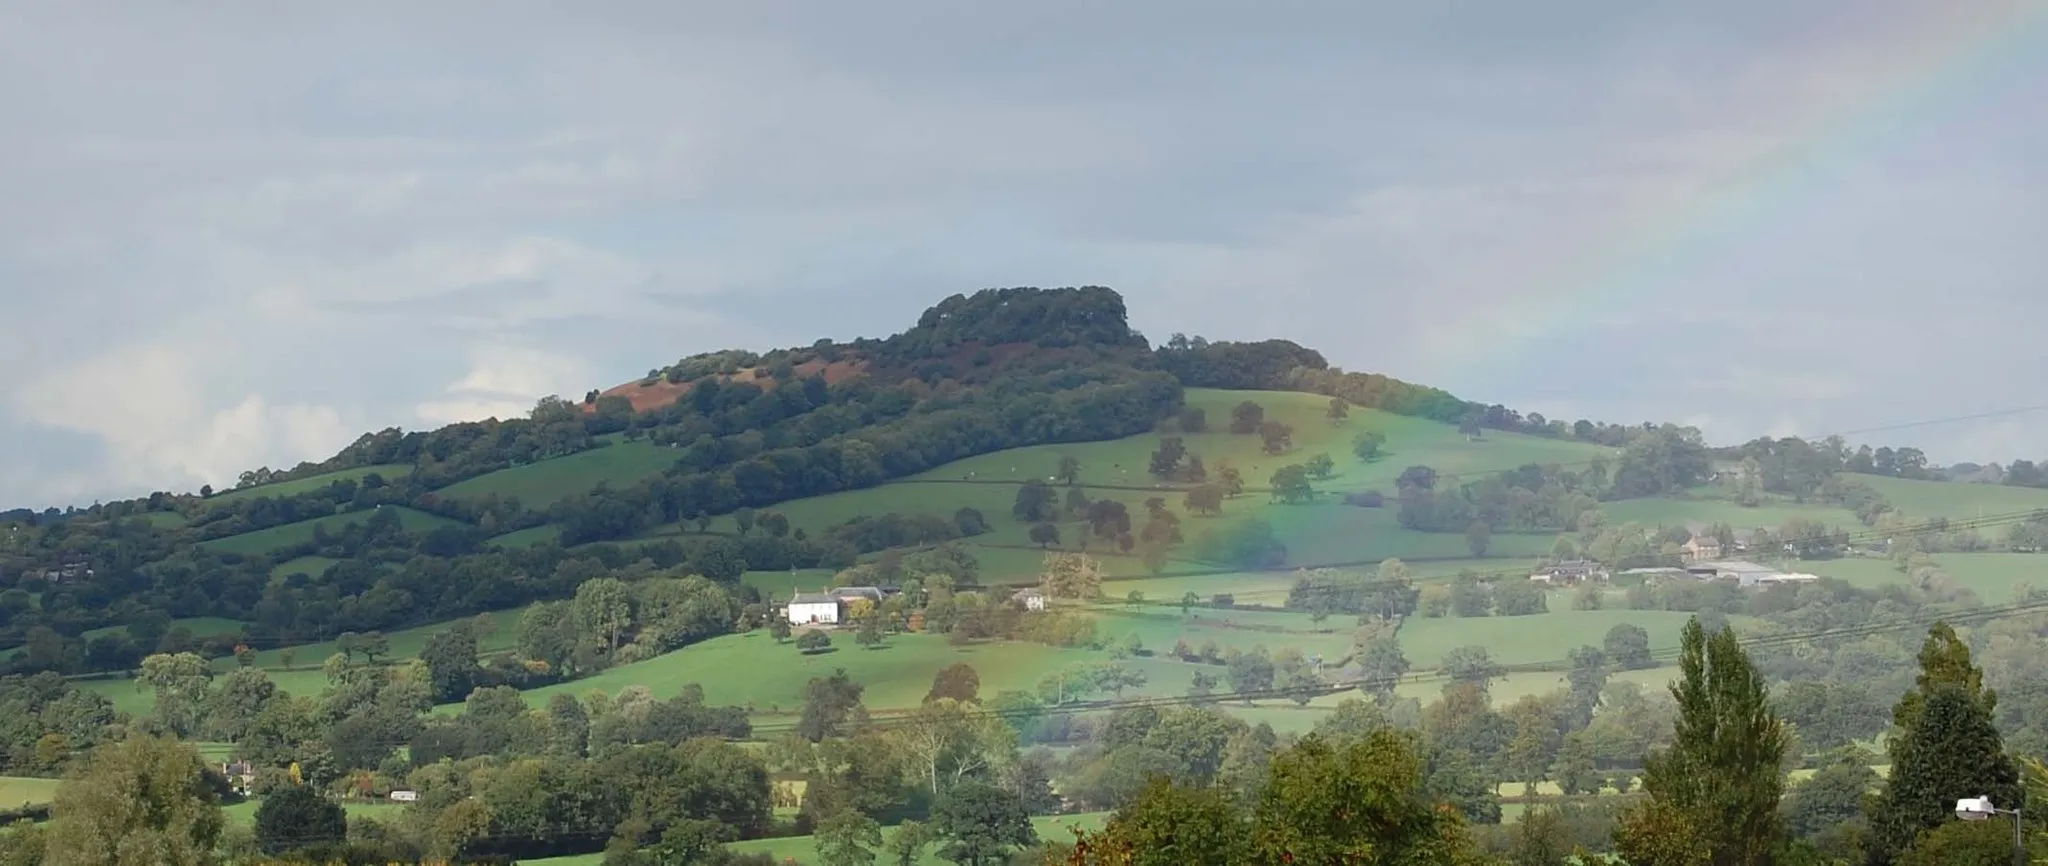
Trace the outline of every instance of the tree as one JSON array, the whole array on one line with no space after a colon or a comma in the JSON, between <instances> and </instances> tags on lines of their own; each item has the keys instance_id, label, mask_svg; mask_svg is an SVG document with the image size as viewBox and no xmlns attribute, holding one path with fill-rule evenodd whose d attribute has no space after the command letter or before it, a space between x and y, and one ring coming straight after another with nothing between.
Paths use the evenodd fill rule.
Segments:
<instances>
[{"instance_id":1,"label":"tree","mask_svg":"<svg viewBox=\"0 0 2048 866\"><path fill-rule=\"evenodd\" d=\"M1502 668L1492 660L1485 647L1474 645L1453 648L1444 654L1441 665L1444 672L1452 681L1474 683L1484 690L1495 679L1504 675Z\"/></svg>"},{"instance_id":2,"label":"tree","mask_svg":"<svg viewBox=\"0 0 2048 866\"><path fill-rule=\"evenodd\" d=\"M1315 491L1310 482L1307 470L1302 465L1292 464L1280 468L1274 472L1271 478L1272 495L1275 500L1282 500L1291 503L1314 499Z\"/></svg>"},{"instance_id":3,"label":"tree","mask_svg":"<svg viewBox=\"0 0 2048 866\"><path fill-rule=\"evenodd\" d=\"M1886 745L1893 764L1882 793L1870 814L1870 834L1865 847L1867 862L1876 866L1892 863L1921 834L1945 822L1955 799L1964 796L1986 796L2002 808L2025 808L2025 789L2019 782L2018 767L2006 752L1993 719L1997 696L1982 687L1982 670L1972 663L1968 648L1944 621L1933 626L1920 654L1921 671L1914 689L1903 696L1893 712L1897 733Z\"/></svg>"},{"instance_id":4,"label":"tree","mask_svg":"<svg viewBox=\"0 0 2048 866\"><path fill-rule=\"evenodd\" d=\"M940 856L961 866L982 866L999 862L1010 850L1036 844L1037 838L1021 800L1014 794L979 782L965 781L948 790L932 809L931 825L942 841Z\"/></svg>"},{"instance_id":5,"label":"tree","mask_svg":"<svg viewBox=\"0 0 2048 866\"><path fill-rule=\"evenodd\" d=\"M1864 816L1864 803L1871 792L1879 788L1881 779L1869 765L1871 757L1860 749L1847 748L1829 755L1815 774L1791 789L1782 805L1788 831L1798 838L1812 839L1844 825L1860 824Z\"/></svg>"},{"instance_id":6,"label":"tree","mask_svg":"<svg viewBox=\"0 0 2048 866\"><path fill-rule=\"evenodd\" d=\"M1221 512L1224 498L1223 488L1215 484L1203 484L1190 489L1184 497L1184 507L1191 511L1207 515L1212 515Z\"/></svg>"},{"instance_id":7,"label":"tree","mask_svg":"<svg viewBox=\"0 0 2048 866\"><path fill-rule=\"evenodd\" d=\"M2004 820L1994 821L1948 821L1918 837L1898 858L1896 866L2008 866L2014 862L2013 839Z\"/></svg>"},{"instance_id":8,"label":"tree","mask_svg":"<svg viewBox=\"0 0 2048 866\"><path fill-rule=\"evenodd\" d=\"M1199 407L1183 407L1178 416L1179 428L1185 433L1200 433L1207 431L1206 411Z\"/></svg>"},{"instance_id":9,"label":"tree","mask_svg":"<svg viewBox=\"0 0 2048 866\"><path fill-rule=\"evenodd\" d=\"M915 866L922 859L925 848L937 840L936 834L928 824L913 820L907 820L899 824L894 834L887 840L886 849L890 866Z\"/></svg>"},{"instance_id":10,"label":"tree","mask_svg":"<svg viewBox=\"0 0 2048 866\"><path fill-rule=\"evenodd\" d=\"M1424 764L1407 736L1390 730L1377 730L1337 747L1314 733L1272 759L1267 783L1259 793L1253 810L1251 862L1313 864L1370 863L1459 865L1483 862L1457 813L1436 807L1424 794Z\"/></svg>"},{"instance_id":11,"label":"tree","mask_svg":"<svg viewBox=\"0 0 2048 866\"><path fill-rule=\"evenodd\" d=\"M856 810L846 809L817 823L813 831L815 847L820 861L825 866L869 866L877 861L874 849L881 848L883 841L880 826L871 818Z\"/></svg>"},{"instance_id":12,"label":"tree","mask_svg":"<svg viewBox=\"0 0 2048 866\"><path fill-rule=\"evenodd\" d=\"M856 644L871 649L877 648L883 643L884 635L881 625L881 615L869 615L861 619L855 638Z\"/></svg>"},{"instance_id":13,"label":"tree","mask_svg":"<svg viewBox=\"0 0 2048 866\"><path fill-rule=\"evenodd\" d=\"M1228 678L1233 691L1241 694L1266 692L1272 689L1275 676L1275 667L1263 646L1231 658L1227 666ZM1247 703L1252 698L1246 697Z\"/></svg>"},{"instance_id":14,"label":"tree","mask_svg":"<svg viewBox=\"0 0 2048 866\"><path fill-rule=\"evenodd\" d=\"M1184 442L1180 436L1169 436L1161 438L1158 448L1152 453L1149 463L1150 474L1161 479L1172 479L1178 477L1182 462L1187 452Z\"/></svg>"},{"instance_id":15,"label":"tree","mask_svg":"<svg viewBox=\"0 0 2048 866\"><path fill-rule=\"evenodd\" d=\"M1180 609L1183 616L1189 615L1192 607L1200 604L1200 597L1195 593L1191 591L1186 591L1180 599Z\"/></svg>"},{"instance_id":16,"label":"tree","mask_svg":"<svg viewBox=\"0 0 2048 866\"><path fill-rule=\"evenodd\" d=\"M1352 441L1352 450L1355 456L1362 462L1373 462L1378 458L1386 440L1385 434L1376 431L1367 430L1358 434Z\"/></svg>"},{"instance_id":17,"label":"tree","mask_svg":"<svg viewBox=\"0 0 2048 866\"><path fill-rule=\"evenodd\" d=\"M1329 479L1334 473L1335 465L1333 460L1327 453L1312 456L1305 464L1305 468L1309 475L1317 479Z\"/></svg>"},{"instance_id":18,"label":"tree","mask_svg":"<svg viewBox=\"0 0 2048 866\"><path fill-rule=\"evenodd\" d=\"M155 717L165 731L181 736L190 736L196 732L207 708L211 669L206 660L192 653L160 654L143 658L137 685L150 687L156 695Z\"/></svg>"},{"instance_id":19,"label":"tree","mask_svg":"<svg viewBox=\"0 0 2048 866\"><path fill-rule=\"evenodd\" d=\"M607 656L615 656L623 633L630 623L633 612L633 596L631 590L619 578L601 577L583 582L577 588L573 604L577 620L584 632L602 638Z\"/></svg>"},{"instance_id":20,"label":"tree","mask_svg":"<svg viewBox=\"0 0 2048 866\"><path fill-rule=\"evenodd\" d=\"M1036 523L1052 520L1057 517L1057 494L1042 480L1034 478L1023 483L1017 491L1012 511L1014 517L1021 522Z\"/></svg>"},{"instance_id":21,"label":"tree","mask_svg":"<svg viewBox=\"0 0 2048 866\"><path fill-rule=\"evenodd\" d=\"M778 644L782 643L788 639L792 632L792 627L786 616L779 614L773 614L769 620L768 627L771 635Z\"/></svg>"},{"instance_id":22,"label":"tree","mask_svg":"<svg viewBox=\"0 0 2048 866\"><path fill-rule=\"evenodd\" d=\"M924 699L927 703L940 699L949 699L965 703L972 703L978 700L979 677L975 669L966 663L955 663L936 672L932 685Z\"/></svg>"},{"instance_id":23,"label":"tree","mask_svg":"<svg viewBox=\"0 0 2048 866\"><path fill-rule=\"evenodd\" d=\"M1361 677L1360 689L1377 698L1390 697L1401 680L1410 670L1410 664L1401 649L1397 640L1391 635L1384 635L1374 638L1365 644L1358 655Z\"/></svg>"},{"instance_id":24,"label":"tree","mask_svg":"<svg viewBox=\"0 0 2048 866\"><path fill-rule=\"evenodd\" d=\"M1784 836L1778 805L1783 785L1782 768L1788 735L1769 703L1764 679L1739 645L1732 629L1725 628L1709 639L1695 617L1681 634L1680 681L1670 688L1679 708L1672 747L1646 757L1643 784L1649 802L1626 812L1614 835L1619 853L1632 862L1664 864L1665 846L1675 837L1683 849L1702 852L1712 864L1769 865Z\"/></svg>"},{"instance_id":25,"label":"tree","mask_svg":"<svg viewBox=\"0 0 2048 866\"><path fill-rule=\"evenodd\" d=\"M1230 432L1239 435L1248 435L1258 432L1261 424L1265 419L1265 412L1260 404L1248 400L1242 402L1233 408Z\"/></svg>"},{"instance_id":26,"label":"tree","mask_svg":"<svg viewBox=\"0 0 2048 866\"><path fill-rule=\"evenodd\" d=\"M1033 525L1029 531L1029 540L1044 549L1061 543L1061 535L1057 525L1050 522L1044 522Z\"/></svg>"},{"instance_id":27,"label":"tree","mask_svg":"<svg viewBox=\"0 0 2048 866\"><path fill-rule=\"evenodd\" d=\"M988 768L997 758L1010 754L1014 748L1014 733L999 719L973 711L969 706L946 697L922 705L890 731L902 754L923 776L932 795L936 797L942 789L942 780L951 785Z\"/></svg>"},{"instance_id":28,"label":"tree","mask_svg":"<svg viewBox=\"0 0 2048 866\"><path fill-rule=\"evenodd\" d=\"M1082 553L1053 553L1047 555L1042 566L1040 586L1048 597L1061 598L1092 599L1101 594L1102 570L1099 561Z\"/></svg>"},{"instance_id":29,"label":"tree","mask_svg":"<svg viewBox=\"0 0 2048 866\"><path fill-rule=\"evenodd\" d=\"M812 629L797 638L796 645L803 654L807 655L819 653L830 649L832 642L830 636L821 630Z\"/></svg>"},{"instance_id":30,"label":"tree","mask_svg":"<svg viewBox=\"0 0 2048 866\"><path fill-rule=\"evenodd\" d=\"M1484 558L1490 546L1491 534L1491 527L1483 521L1474 521L1467 526L1464 533L1467 546L1475 558Z\"/></svg>"},{"instance_id":31,"label":"tree","mask_svg":"<svg viewBox=\"0 0 2048 866\"><path fill-rule=\"evenodd\" d=\"M1258 432L1262 440L1262 447L1265 453L1275 455L1282 454L1292 449L1292 438L1293 428L1289 425L1276 421L1268 420L1262 422L1258 427Z\"/></svg>"},{"instance_id":32,"label":"tree","mask_svg":"<svg viewBox=\"0 0 2048 866\"><path fill-rule=\"evenodd\" d=\"M427 667L433 691L438 699L445 702L464 699L474 687L482 671L477 664L477 640L472 625L461 623L430 636L421 652L420 659Z\"/></svg>"},{"instance_id":33,"label":"tree","mask_svg":"<svg viewBox=\"0 0 2048 866\"><path fill-rule=\"evenodd\" d=\"M1350 404L1341 397L1332 397L1328 405L1326 416L1333 425L1340 425L1349 419Z\"/></svg>"},{"instance_id":34,"label":"tree","mask_svg":"<svg viewBox=\"0 0 2048 866\"><path fill-rule=\"evenodd\" d=\"M732 512L738 533L743 537L748 535L752 530L756 521L756 514L752 508L742 507Z\"/></svg>"},{"instance_id":35,"label":"tree","mask_svg":"<svg viewBox=\"0 0 2048 866\"><path fill-rule=\"evenodd\" d=\"M1184 787L1164 777L1153 776L1135 798L1118 809L1098 833L1081 834L1076 843L1084 863L1125 866L1236 866L1249 862L1249 828L1243 814L1224 792L1213 788Z\"/></svg>"},{"instance_id":36,"label":"tree","mask_svg":"<svg viewBox=\"0 0 2048 866\"><path fill-rule=\"evenodd\" d=\"M254 829L259 847L266 853L274 855L341 841L346 835L346 818L342 807L307 785L290 785L264 796L254 816Z\"/></svg>"},{"instance_id":37,"label":"tree","mask_svg":"<svg viewBox=\"0 0 2048 866\"><path fill-rule=\"evenodd\" d=\"M1218 478L1226 497L1234 497L1242 493L1244 489L1242 474L1237 468L1226 463L1219 470Z\"/></svg>"},{"instance_id":38,"label":"tree","mask_svg":"<svg viewBox=\"0 0 2048 866\"><path fill-rule=\"evenodd\" d=\"M791 524L788 518L779 512L770 512L761 513L755 521L771 538L784 538L790 533Z\"/></svg>"},{"instance_id":39,"label":"tree","mask_svg":"<svg viewBox=\"0 0 2048 866\"><path fill-rule=\"evenodd\" d=\"M122 866L146 864L176 866L210 864L225 820L204 775L205 765L196 752L173 740L133 735L125 740L104 745L90 753L83 773L58 787L47 836L47 854L43 862L49 866Z\"/></svg>"},{"instance_id":40,"label":"tree","mask_svg":"<svg viewBox=\"0 0 2048 866\"><path fill-rule=\"evenodd\" d=\"M1082 468L1078 459L1070 455L1063 455L1059 461L1056 476L1059 481L1069 486L1077 486L1079 481L1079 474Z\"/></svg>"},{"instance_id":41,"label":"tree","mask_svg":"<svg viewBox=\"0 0 2048 866\"><path fill-rule=\"evenodd\" d=\"M861 702L864 687L852 681L842 667L829 677L813 677L807 683L805 689L805 703L795 732L814 744L830 737L842 736L850 729L865 723L866 711Z\"/></svg>"},{"instance_id":42,"label":"tree","mask_svg":"<svg viewBox=\"0 0 2048 866\"><path fill-rule=\"evenodd\" d=\"M1603 642L1603 650L1607 658L1624 671L1656 667L1656 662L1651 656L1647 631L1631 623L1621 623L1608 630Z\"/></svg>"}]
</instances>

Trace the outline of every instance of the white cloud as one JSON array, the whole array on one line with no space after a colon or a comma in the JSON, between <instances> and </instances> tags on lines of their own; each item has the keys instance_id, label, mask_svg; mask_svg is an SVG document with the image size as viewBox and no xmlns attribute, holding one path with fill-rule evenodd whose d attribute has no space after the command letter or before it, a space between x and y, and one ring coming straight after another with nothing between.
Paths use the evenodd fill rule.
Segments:
<instances>
[{"instance_id":1,"label":"white cloud","mask_svg":"<svg viewBox=\"0 0 2048 866\"><path fill-rule=\"evenodd\" d=\"M34 423L96 437L102 447L100 466L87 471L105 481L136 487L228 482L242 471L260 465L289 466L312 455L329 454L353 439L357 432L334 407L307 403L272 404L262 395L248 394L222 409L209 411L204 381L227 360L226 353L195 346L153 344L110 352L31 383L13 402L13 410ZM84 486L75 474L52 482L61 489Z\"/></svg>"},{"instance_id":2,"label":"white cloud","mask_svg":"<svg viewBox=\"0 0 2048 866\"><path fill-rule=\"evenodd\" d=\"M575 355L521 346L487 345L472 349L470 369L464 376L447 386L442 396L416 404L415 413L422 422L435 425L492 418L523 417L538 398L553 395L576 401L593 377L590 362Z\"/></svg>"}]
</instances>

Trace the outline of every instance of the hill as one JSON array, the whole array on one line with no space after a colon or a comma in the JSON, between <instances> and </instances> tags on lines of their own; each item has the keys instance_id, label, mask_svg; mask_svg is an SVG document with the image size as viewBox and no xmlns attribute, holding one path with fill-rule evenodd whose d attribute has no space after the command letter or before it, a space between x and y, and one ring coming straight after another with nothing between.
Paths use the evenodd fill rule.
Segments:
<instances>
[{"instance_id":1,"label":"hill","mask_svg":"<svg viewBox=\"0 0 2048 866\"><path fill-rule=\"evenodd\" d=\"M2048 742L2048 696L2024 675L2038 631L2025 600L2048 526L2027 513L2048 491L1927 481L1903 448L1865 474L1845 443L1763 440L1715 449L1689 428L1544 419L1381 376L1333 369L1316 352L1288 342L1216 343L1177 336L1156 348L1130 329L1113 291L1004 289L947 299L889 339L694 355L577 402L543 399L529 417L367 434L330 459L285 471L253 470L236 491L142 499L19 518L0 537L0 643L0 699L11 713L0 773L23 778L61 773L124 724L216 741L207 758L250 757L272 785L292 770L350 803L351 837L428 847L465 832L464 854L534 859L665 841L659 822L710 820L742 850L810 857L816 822L854 800L888 820L931 816L932 798L956 780L979 779L1032 798L1035 813L1116 808L1153 772L1210 783L1255 776L1290 734L1378 719L1418 729L1455 776L1444 794L1473 822L1499 820L1505 773L1556 795L1576 743L1597 775L1625 787L1672 726L1663 693L1681 628L1694 618L1740 631L1812 755L1877 736L1888 696L1906 690L1926 623L1950 616L1974 630L2014 742ZM1779 589L1618 573L1610 584L1541 589L1530 569L1586 555L1612 566L1675 565L1692 538L1747 545L1747 556L1830 579ZM842 583L901 590L842 610L853 623L777 635L778 601ZM1057 595L1042 612L1011 599L1015 586L1045 582ZM378 792L449 785L414 807L379 803ZM25 800L47 797L47 782L8 780ZM959 718L933 696L968 696Z\"/></svg>"}]
</instances>

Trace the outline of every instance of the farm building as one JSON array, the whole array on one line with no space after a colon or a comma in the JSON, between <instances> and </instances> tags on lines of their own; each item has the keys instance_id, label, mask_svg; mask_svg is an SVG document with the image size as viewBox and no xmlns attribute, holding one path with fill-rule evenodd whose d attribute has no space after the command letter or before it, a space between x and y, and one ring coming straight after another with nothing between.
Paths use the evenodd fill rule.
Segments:
<instances>
[{"instance_id":1,"label":"farm building","mask_svg":"<svg viewBox=\"0 0 2048 866\"><path fill-rule=\"evenodd\" d=\"M1700 579L1734 580L1742 587L1747 588L1785 583L1809 582L1818 580L1818 576L1804 573L1792 573L1752 562L1736 560L1693 563L1685 567L1686 572Z\"/></svg>"},{"instance_id":2,"label":"farm building","mask_svg":"<svg viewBox=\"0 0 2048 866\"><path fill-rule=\"evenodd\" d=\"M1713 536L1696 533L1679 548L1686 562L1697 562L1717 560L1723 555L1723 547L1719 540Z\"/></svg>"},{"instance_id":3,"label":"farm building","mask_svg":"<svg viewBox=\"0 0 2048 866\"><path fill-rule=\"evenodd\" d=\"M1014 593L1011 597L1012 601L1031 611L1043 611L1046 607L1046 596L1042 591L1035 588L1027 588Z\"/></svg>"},{"instance_id":4,"label":"farm building","mask_svg":"<svg viewBox=\"0 0 2048 866\"><path fill-rule=\"evenodd\" d=\"M1608 573L1597 561L1584 559L1562 561L1556 564L1540 568L1530 575L1530 580L1554 584L1571 584L1589 580L1600 580L1608 578Z\"/></svg>"}]
</instances>

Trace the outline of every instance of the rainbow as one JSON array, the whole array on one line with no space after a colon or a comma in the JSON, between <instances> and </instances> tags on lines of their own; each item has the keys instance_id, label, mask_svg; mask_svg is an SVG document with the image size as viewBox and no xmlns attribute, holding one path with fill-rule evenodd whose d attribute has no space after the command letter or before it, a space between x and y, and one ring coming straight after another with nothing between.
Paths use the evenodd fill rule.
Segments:
<instances>
[{"instance_id":1,"label":"rainbow","mask_svg":"<svg viewBox=\"0 0 2048 866\"><path fill-rule=\"evenodd\" d=\"M2048 1L2016 0L1990 4L1933 2L1925 15L1897 23L1877 44L1905 46L1881 84L1826 110L1796 119L1772 138L1786 143L1718 186L1643 206L1647 218L1634 218L1625 232L1596 220L1566 236L1545 238L1553 264L1527 275L1523 291L1508 303L1481 311L1457 328L1464 334L1484 333L1494 351L1481 350L1465 375L1456 377L1465 386L1511 379L1536 341L1576 337L1649 287L1703 265L1731 244L1763 233L1797 215L1815 191L1822 169L1908 146L1938 128L1945 117L1993 108L2009 99L2040 97L2012 84L2026 80L2019 68L2048 56Z\"/></svg>"}]
</instances>

